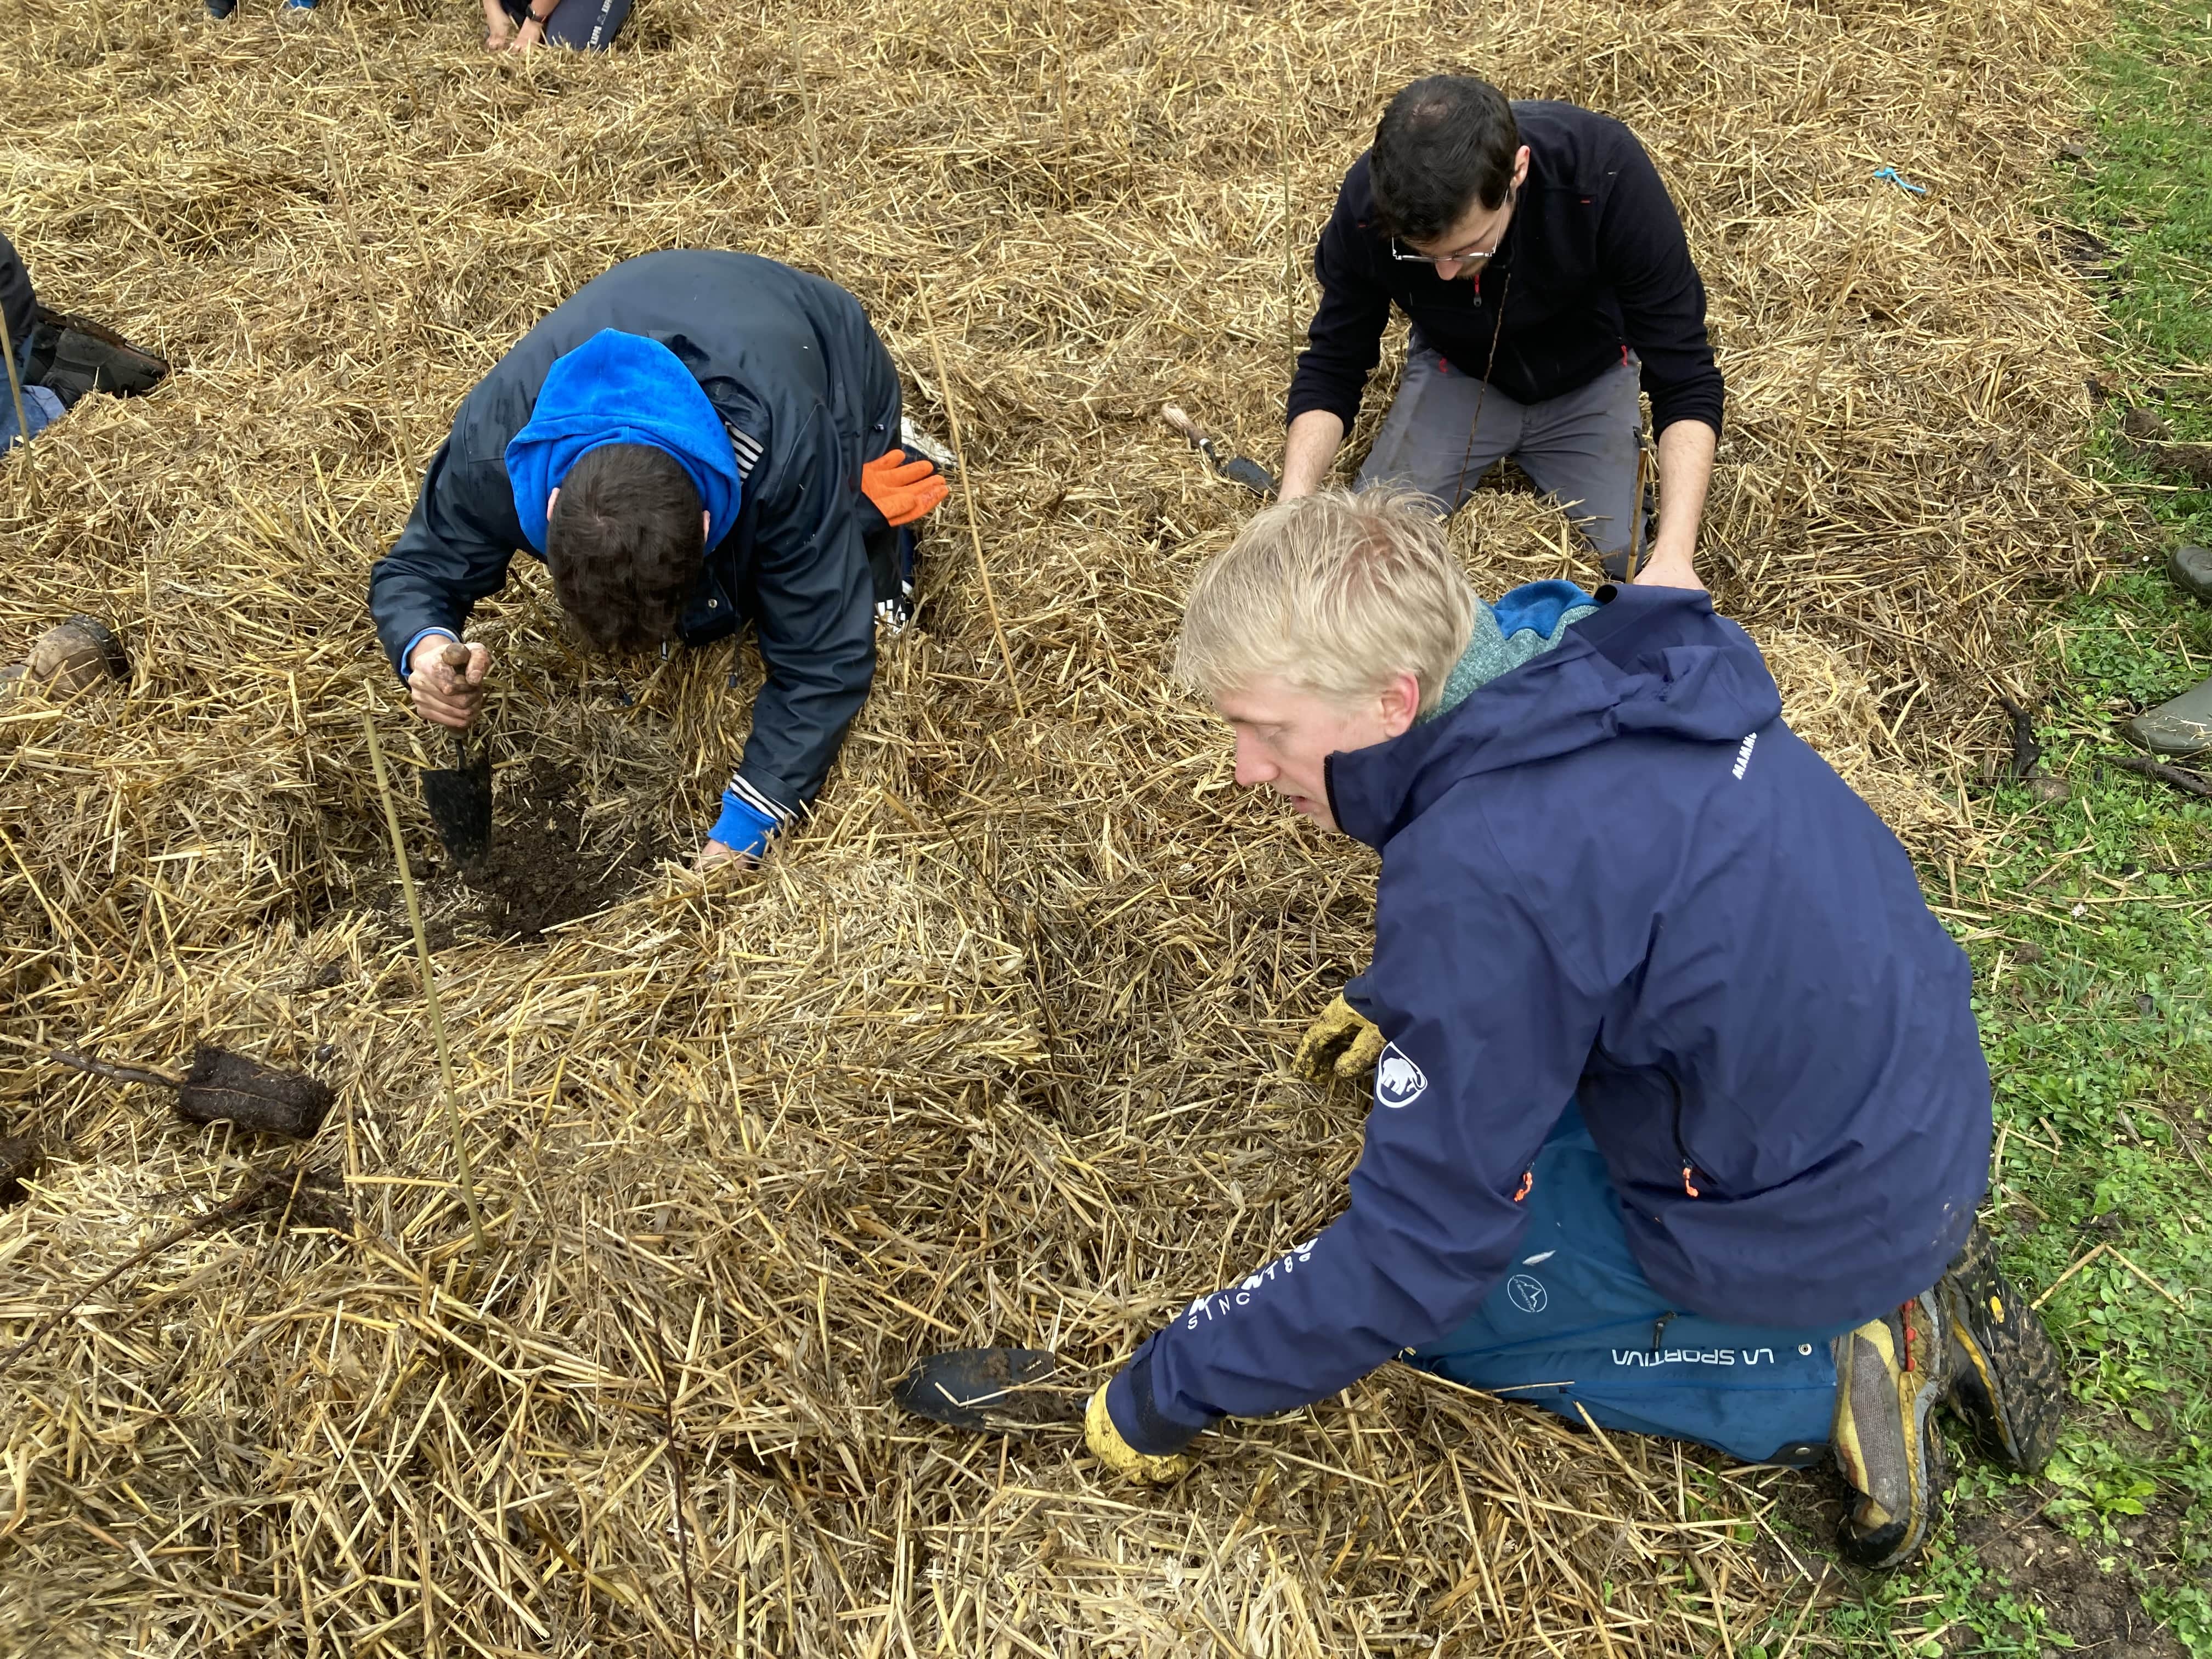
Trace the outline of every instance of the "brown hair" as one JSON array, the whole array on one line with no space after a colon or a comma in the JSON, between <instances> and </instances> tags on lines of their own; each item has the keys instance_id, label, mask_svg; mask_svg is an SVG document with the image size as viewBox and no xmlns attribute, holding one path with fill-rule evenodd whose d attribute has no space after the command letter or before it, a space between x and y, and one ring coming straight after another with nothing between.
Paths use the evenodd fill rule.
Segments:
<instances>
[{"instance_id":1,"label":"brown hair","mask_svg":"<svg viewBox=\"0 0 2212 1659\"><path fill-rule=\"evenodd\" d=\"M547 559L559 604L587 646L602 653L646 649L674 636L685 597L700 577L704 552L702 500L689 475L673 456L650 445L605 444L585 452L562 480L547 527Z\"/></svg>"}]
</instances>

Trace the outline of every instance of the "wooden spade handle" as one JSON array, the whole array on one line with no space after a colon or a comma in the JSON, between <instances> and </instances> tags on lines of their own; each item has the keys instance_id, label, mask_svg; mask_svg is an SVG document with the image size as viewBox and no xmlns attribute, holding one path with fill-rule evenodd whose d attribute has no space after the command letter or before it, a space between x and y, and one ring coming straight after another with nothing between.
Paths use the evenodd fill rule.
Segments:
<instances>
[{"instance_id":1,"label":"wooden spade handle","mask_svg":"<svg viewBox=\"0 0 2212 1659\"><path fill-rule=\"evenodd\" d=\"M49 1060L74 1069L113 1080L182 1090L184 1079L155 1070L125 1066L97 1060L70 1050L57 1049L50 1052Z\"/></svg>"},{"instance_id":2,"label":"wooden spade handle","mask_svg":"<svg viewBox=\"0 0 2212 1659\"><path fill-rule=\"evenodd\" d=\"M441 662L445 667L457 674L465 675L471 660L471 653L466 647L458 642L448 642L441 653Z\"/></svg>"},{"instance_id":3,"label":"wooden spade handle","mask_svg":"<svg viewBox=\"0 0 2212 1659\"><path fill-rule=\"evenodd\" d=\"M1167 424L1194 446L1206 442L1207 434L1181 407L1173 404L1166 404L1161 409L1161 416Z\"/></svg>"}]
</instances>

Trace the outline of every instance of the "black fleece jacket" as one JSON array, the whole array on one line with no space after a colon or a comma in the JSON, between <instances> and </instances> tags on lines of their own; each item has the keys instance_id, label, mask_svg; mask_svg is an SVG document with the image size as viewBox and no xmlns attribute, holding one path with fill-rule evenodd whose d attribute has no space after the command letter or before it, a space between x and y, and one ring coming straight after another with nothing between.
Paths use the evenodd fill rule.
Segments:
<instances>
[{"instance_id":1,"label":"black fleece jacket","mask_svg":"<svg viewBox=\"0 0 2212 1659\"><path fill-rule=\"evenodd\" d=\"M27 269L5 234L0 234L0 318L3 318L9 341L19 351L32 326L36 310L35 297Z\"/></svg>"},{"instance_id":2,"label":"black fleece jacket","mask_svg":"<svg viewBox=\"0 0 2212 1659\"><path fill-rule=\"evenodd\" d=\"M1319 408L1352 425L1394 302L1411 318L1416 345L1432 349L1468 374L1482 377L1497 341L1492 384L1521 403L1545 401L1583 386L1632 350L1642 359L1642 382L1651 400L1655 433L1683 418L1721 428L1724 386L1706 335L1705 295L1677 213L1643 147L1619 120L1557 101L1516 101L1512 106L1531 163L1499 252L1474 280L1443 281L1429 264L1395 260L1391 240L1376 232L1369 155L1364 154L1349 172L1314 257L1322 295L1288 395L1288 418Z\"/></svg>"}]
</instances>

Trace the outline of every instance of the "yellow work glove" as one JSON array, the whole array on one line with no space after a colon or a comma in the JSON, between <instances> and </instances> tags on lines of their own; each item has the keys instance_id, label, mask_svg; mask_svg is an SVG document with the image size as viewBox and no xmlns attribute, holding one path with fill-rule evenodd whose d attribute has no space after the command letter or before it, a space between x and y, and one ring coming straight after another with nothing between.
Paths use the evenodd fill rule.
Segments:
<instances>
[{"instance_id":1,"label":"yellow work glove","mask_svg":"<svg viewBox=\"0 0 2212 1659\"><path fill-rule=\"evenodd\" d=\"M1354 1082L1374 1068L1386 1042L1379 1030L1355 1011L1340 993L1310 1025L1300 1042L1292 1060L1292 1072L1315 1084L1325 1085L1333 1079Z\"/></svg>"},{"instance_id":2,"label":"yellow work glove","mask_svg":"<svg viewBox=\"0 0 2212 1659\"><path fill-rule=\"evenodd\" d=\"M906 462L903 451L896 448L862 465L861 490L894 528L912 523L934 509L949 495L949 487L927 459Z\"/></svg>"},{"instance_id":3,"label":"yellow work glove","mask_svg":"<svg viewBox=\"0 0 2212 1659\"><path fill-rule=\"evenodd\" d=\"M1085 1413L1085 1440L1088 1449L1113 1472L1132 1480L1151 1485L1170 1485L1194 1468L1197 1460L1184 1453L1158 1455L1143 1454L1128 1444L1114 1425L1107 1407L1107 1386L1103 1383L1089 1401Z\"/></svg>"}]
</instances>

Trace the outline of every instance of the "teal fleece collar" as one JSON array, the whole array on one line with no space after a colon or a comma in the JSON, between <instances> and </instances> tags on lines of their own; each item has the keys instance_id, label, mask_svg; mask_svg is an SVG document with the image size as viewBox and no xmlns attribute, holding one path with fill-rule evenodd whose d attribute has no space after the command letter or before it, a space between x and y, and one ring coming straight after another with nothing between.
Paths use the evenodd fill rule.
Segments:
<instances>
[{"instance_id":1,"label":"teal fleece collar","mask_svg":"<svg viewBox=\"0 0 2212 1659\"><path fill-rule=\"evenodd\" d=\"M1420 717L1421 723L1435 719L1464 702L1475 690L1559 645L1568 627L1599 609L1594 599L1574 584L1562 580L1522 585L1504 594L1494 607L1478 602L1474 627L1467 647L1449 673L1436 706Z\"/></svg>"}]
</instances>

